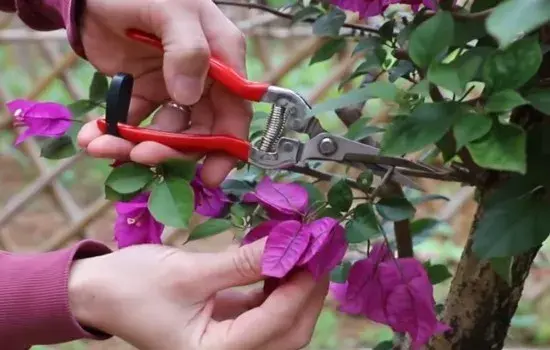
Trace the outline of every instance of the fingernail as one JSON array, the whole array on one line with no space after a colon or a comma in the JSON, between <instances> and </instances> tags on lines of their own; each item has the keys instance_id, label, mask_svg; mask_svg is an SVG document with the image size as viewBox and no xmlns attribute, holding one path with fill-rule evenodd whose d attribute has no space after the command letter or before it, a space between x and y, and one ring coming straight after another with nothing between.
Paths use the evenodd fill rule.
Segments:
<instances>
[{"instance_id":1,"label":"fingernail","mask_svg":"<svg viewBox=\"0 0 550 350\"><path fill-rule=\"evenodd\" d=\"M200 79L191 77L184 75L177 75L174 80L173 89L173 94L175 98L176 102L187 105L191 105L196 103L201 95L200 86Z\"/></svg>"}]
</instances>

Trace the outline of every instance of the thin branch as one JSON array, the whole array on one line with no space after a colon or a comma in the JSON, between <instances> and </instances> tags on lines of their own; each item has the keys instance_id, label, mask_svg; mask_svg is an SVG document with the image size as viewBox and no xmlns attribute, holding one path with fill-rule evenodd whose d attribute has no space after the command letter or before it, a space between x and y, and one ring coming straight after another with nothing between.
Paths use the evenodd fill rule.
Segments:
<instances>
[{"instance_id":1,"label":"thin branch","mask_svg":"<svg viewBox=\"0 0 550 350\"><path fill-rule=\"evenodd\" d=\"M240 3L229 1L225 1L213 0L217 5L232 6L239 7L243 7L251 9L256 9L268 12L279 17L291 20L293 19L293 15L279 11L269 6L259 4L251 3ZM368 32L378 34L378 30L370 27L360 25L350 24L347 23L342 25L342 27L351 29L363 32ZM311 23L315 22L315 19L310 18L306 18L301 21Z\"/></svg>"}]
</instances>

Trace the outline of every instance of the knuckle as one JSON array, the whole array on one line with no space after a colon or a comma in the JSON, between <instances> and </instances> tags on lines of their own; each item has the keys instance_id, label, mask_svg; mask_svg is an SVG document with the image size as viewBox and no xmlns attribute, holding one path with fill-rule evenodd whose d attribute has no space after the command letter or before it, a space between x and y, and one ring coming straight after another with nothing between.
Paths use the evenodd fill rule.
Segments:
<instances>
[{"instance_id":1,"label":"knuckle","mask_svg":"<svg viewBox=\"0 0 550 350\"><path fill-rule=\"evenodd\" d=\"M296 337L293 337L294 345L293 343L293 348L296 349L301 349L307 346L311 341L313 334L313 329L303 331L299 333Z\"/></svg>"},{"instance_id":2,"label":"knuckle","mask_svg":"<svg viewBox=\"0 0 550 350\"><path fill-rule=\"evenodd\" d=\"M253 250L248 248L248 246L244 246L238 250L234 255L232 260L235 268L238 274L244 278L250 278L255 276L259 274L259 268L257 267L255 254L254 254Z\"/></svg>"}]
</instances>

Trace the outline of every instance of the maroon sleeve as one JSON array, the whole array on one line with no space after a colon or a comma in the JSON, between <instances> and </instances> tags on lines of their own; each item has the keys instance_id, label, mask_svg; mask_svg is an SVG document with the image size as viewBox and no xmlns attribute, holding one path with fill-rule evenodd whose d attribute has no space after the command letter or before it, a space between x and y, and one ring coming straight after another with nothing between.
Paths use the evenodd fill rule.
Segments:
<instances>
[{"instance_id":1,"label":"maroon sleeve","mask_svg":"<svg viewBox=\"0 0 550 350\"><path fill-rule=\"evenodd\" d=\"M84 57L84 52L80 41L78 20L83 6L84 0L0 0L0 11L7 12L16 12L19 17L26 25L33 29L41 31L46 31L60 29L66 29L69 41L72 48L79 56Z\"/></svg>"},{"instance_id":2,"label":"maroon sleeve","mask_svg":"<svg viewBox=\"0 0 550 350\"><path fill-rule=\"evenodd\" d=\"M46 253L24 254L16 254L5 252L0 252L0 341L2 350L25 350L34 345L42 345L62 343L78 339L108 339L109 335L85 329L77 322L69 307L68 282L70 268L72 260L106 254L112 252L109 248L98 242L90 240L84 240L70 248Z\"/></svg>"}]
</instances>

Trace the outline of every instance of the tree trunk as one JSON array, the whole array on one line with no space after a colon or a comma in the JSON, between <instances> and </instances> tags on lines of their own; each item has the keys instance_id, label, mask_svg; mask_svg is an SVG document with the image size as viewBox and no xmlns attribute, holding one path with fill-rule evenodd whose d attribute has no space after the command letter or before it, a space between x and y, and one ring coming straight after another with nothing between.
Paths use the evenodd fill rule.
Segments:
<instances>
[{"instance_id":1,"label":"tree trunk","mask_svg":"<svg viewBox=\"0 0 550 350\"><path fill-rule=\"evenodd\" d=\"M453 278L443 314L443 321L452 327L451 331L433 338L428 348L432 350L462 349L467 350L481 350L502 349L508 332L511 320L514 315L523 291L524 283L529 273L533 260L541 246L536 247L525 253L514 257L514 262L512 266L512 280L510 285L499 276L492 268L489 262L479 260L472 251L472 245L477 225L484 215L484 207L480 205L475 215L467 242L462 255L456 272ZM530 107L521 107L514 111L512 119L520 125L536 128L541 123L548 123L548 117L541 114ZM493 178L482 187L478 188L479 192L480 203L503 183L506 176L502 173L492 173ZM543 61L538 73L538 77L545 80L550 77L550 53L543 56ZM546 26L540 29L540 36L542 43L550 44L550 26Z\"/></svg>"},{"instance_id":2,"label":"tree trunk","mask_svg":"<svg viewBox=\"0 0 550 350\"><path fill-rule=\"evenodd\" d=\"M471 231L449 291L442 320L451 326L453 330L433 339L428 349L437 350L455 349L476 350L502 349L510 324L511 319L515 312L522 293L525 280L529 273L532 262L539 248L534 249L522 255L515 257L512 269L512 284L510 285L496 274L489 263L480 261L471 250L475 229L483 214L483 207L480 206L475 216Z\"/></svg>"}]
</instances>

